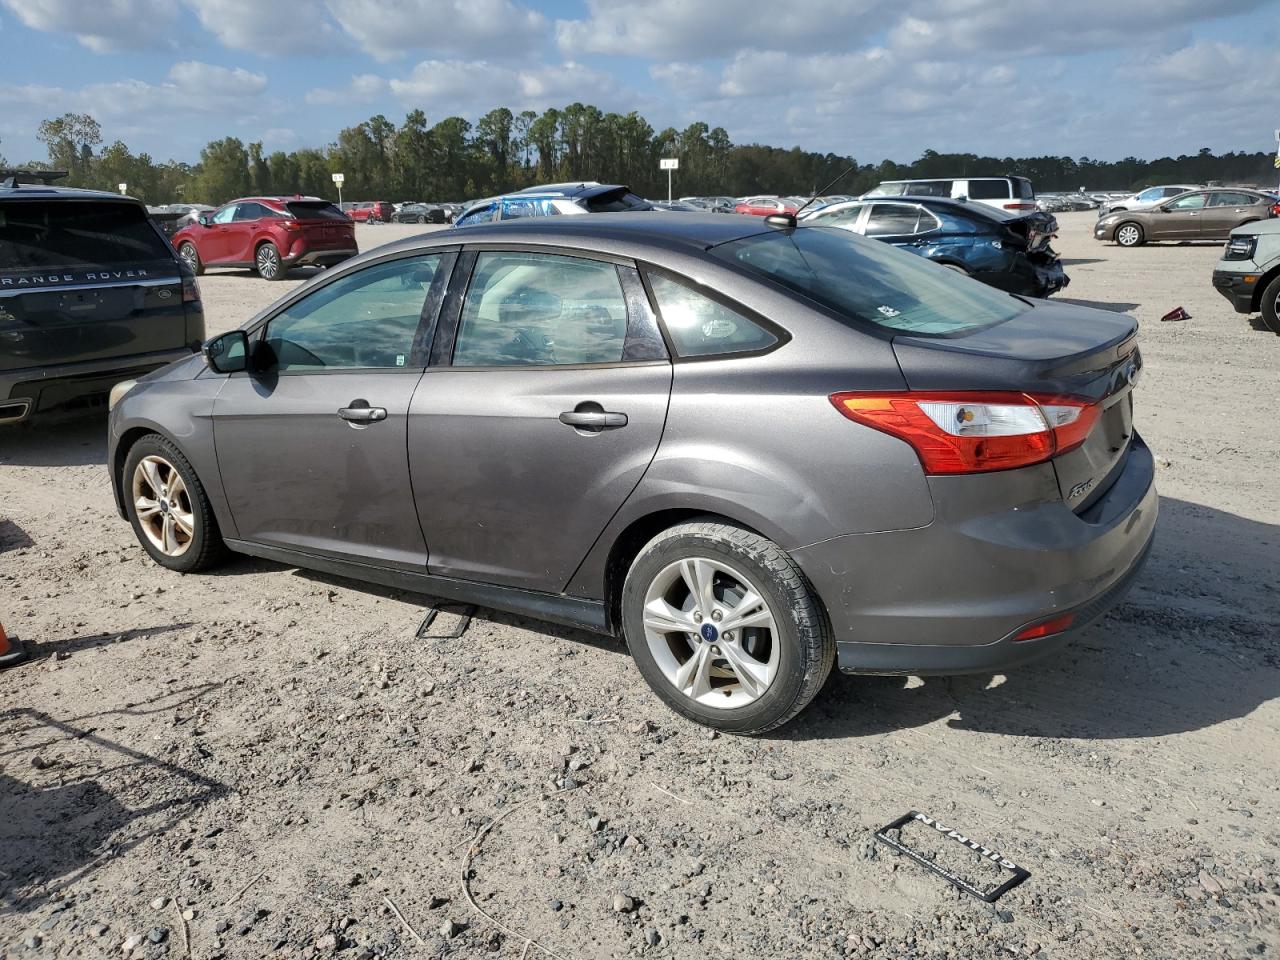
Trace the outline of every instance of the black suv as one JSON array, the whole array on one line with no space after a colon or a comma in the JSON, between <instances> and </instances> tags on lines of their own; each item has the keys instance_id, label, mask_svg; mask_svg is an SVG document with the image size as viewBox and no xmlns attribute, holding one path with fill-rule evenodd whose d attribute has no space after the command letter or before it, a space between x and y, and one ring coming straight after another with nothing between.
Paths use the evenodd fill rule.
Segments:
<instances>
[{"instance_id":1,"label":"black suv","mask_svg":"<svg viewBox=\"0 0 1280 960\"><path fill-rule=\"evenodd\" d=\"M0 424L15 423L41 413L101 402L116 382L149 372L199 350L206 331L197 282L138 200L103 192L49 186L59 176L48 172L0 171Z\"/></svg>"}]
</instances>

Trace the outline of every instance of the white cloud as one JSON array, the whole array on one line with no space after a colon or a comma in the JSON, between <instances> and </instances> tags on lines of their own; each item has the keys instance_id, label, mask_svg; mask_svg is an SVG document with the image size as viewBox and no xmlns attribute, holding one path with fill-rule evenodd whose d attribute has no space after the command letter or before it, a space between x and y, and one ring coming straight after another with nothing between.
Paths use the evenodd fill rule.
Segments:
<instances>
[{"instance_id":1,"label":"white cloud","mask_svg":"<svg viewBox=\"0 0 1280 960\"><path fill-rule=\"evenodd\" d=\"M390 90L404 105L412 107L427 106L457 114L487 110L503 104L515 110L539 109L576 100L589 101L601 107L616 96L616 86L611 76L575 63L543 64L520 68L482 61L432 60L418 63L407 78L390 80Z\"/></svg>"},{"instance_id":2,"label":"white cloud","mask_svg":"<svg viewBox=\"0 0 1280 960\"><path fill-rule=\"evenodd\" d=\"M313 105L331 106L348 104L371 103L386 93L389 88L388 81L383 77L373 74L361 74L352 77L350 84L342 89L316 88L306 94L306 102Z\"/></svg>"},{"instance_id":3,"label":"white cloud","mask_svg":"<svg viewBox=\"0 0 1280 960\"><path fill-rule=\"evenodd\" d=\"M172 46L172 30L177 18L177 8L174 0L101 0L87 3L82 0L0 0L27 27L44 32L72 34L86 48L99 53L156 46Z\"/></svg>"},{"instance_id":4,"label":"white cloud","mask_svg":"<svg viewBox=\"0 0 1280 960\"><path fill-rule=\"evenodd\" d=\"M301 53L312 54L333 52L341 49L345 42L340 33L327 18L324 5L318 0L185 0L188 7L195 13L203 27L229 48L265 53Z\"/></svg>"},{"instance_id":5,"label":"white cloud","mask_svg":"<svg viewBox=\"0 0 1280 960\"><path fill-rule=\"evenodd\" d=\"M509 0L326 0L331 15L364 50L379 60L389 60L410 52L429 51L459 56L501 57L510 54L527 55L531 49L542 47L547 22L541 14Z\"/></svg>"}]
</instances>

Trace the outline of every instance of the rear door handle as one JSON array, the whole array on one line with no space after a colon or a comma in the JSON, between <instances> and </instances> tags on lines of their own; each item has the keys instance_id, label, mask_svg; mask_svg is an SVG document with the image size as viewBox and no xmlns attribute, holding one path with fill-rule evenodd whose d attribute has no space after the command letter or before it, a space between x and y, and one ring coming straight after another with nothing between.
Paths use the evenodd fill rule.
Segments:
<instances>
[{"instance_id":1,"label":"rear door handle","mask_svg":"<svg viewBox=\"0 0 1280 960\"><path fill-rule=\"evenodd\" d=\"M558 418L561 423L578 428L596 429L617 428L627 426L628 418L625 413L598 411L581 411L575 410L562 412Z\"/></svg>"},{"instance_id":2,"label":"rear door handle","mask_svg":"<svg viewBox=\"0 0 1280 960\"><path fill-rule=\"evenodd\" d=\"M337 411L339 417L344 420L356 424L368 424L385 420L388 414L386 408L370 406L366 400L357 399L350 402L348 406Z\"/></svg>"}]
</instances>

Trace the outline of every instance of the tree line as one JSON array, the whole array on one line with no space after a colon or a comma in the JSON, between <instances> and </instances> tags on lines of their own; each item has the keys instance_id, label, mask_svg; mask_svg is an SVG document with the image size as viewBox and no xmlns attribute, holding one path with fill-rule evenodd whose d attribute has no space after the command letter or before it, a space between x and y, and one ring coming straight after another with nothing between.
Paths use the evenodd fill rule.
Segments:
<instances>
[{"instance_id":1,"label":"tree line","mask_svg":"<svg viewBox=\"0 0 1280 960\"><path fill-rule=\"evenodd\" d=\"M422 109L409 112L399 127L380 114L339 132L336 141L324 147L265 153L262 143L228 137L207 143L197 163L158 162L146 153L134 154L120 139L104 146L101 126L91 115L70 113L42 122L36 134L49 156L31 165L68 171L66 184L114 191L123 182L129 193L149 203L194 202L217 204L242 195L301 194L337 198L332 174L344 173L344 199L462 201L542 183L587 180L623 183L651 199L666 196L666 173L659 170L659 158L677 157L681 165L675 176L677 195L810 194L849 170L831 192L859 194L887 179L1011 174L1028 177L1039 192L1085 189L1135 189L1161 182L1274 182L1269 152L1215 154L1206 147L1193 155L1112 161L1054 156L1003 158L927 150L912 163L858 164L853 157L755 144L734 144L725 129L697 122L680 131L670 127L657 132L639 113L606 113L593 106L575 103L541 112L495 108L472 123L455 115L431 124Z\"/></svg>"}]
</instances>

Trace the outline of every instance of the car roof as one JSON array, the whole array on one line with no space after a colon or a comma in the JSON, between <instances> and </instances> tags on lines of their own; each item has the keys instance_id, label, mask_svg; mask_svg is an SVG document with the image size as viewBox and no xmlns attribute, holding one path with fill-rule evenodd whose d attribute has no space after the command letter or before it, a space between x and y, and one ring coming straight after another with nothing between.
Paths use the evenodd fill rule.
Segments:
<instances>
[{"instance_id":1,"label":"car roof","mask_svg":"<svg viewBox=\"0 0 1280 960\"><path fill-rule=\"evenodd\" d=\"M622 256L643 258L645 251L655 248L688 252L705 250L723 243L769 232L773 229L754 218L727 217L721 214L689 213L678 218L646 215L642 210L577 217L534 217L468 226L463 230L435 232L393 243L377 249L382 253L424 247L503 243L582 247Z\"/></svg>"},{"instance_id":2,"label":"car roof","mask_svg":"<svg viewBox=\"0 0 1280 960\"><path fill-rule=\"evenodd\" d=\"M591 197L600 194L620 190L627 190L631 188L621 184L607 184L591 181L584 181L554 184L537 185L507 194L501 194L499 198L512 196L543 195L557 197Z\"/></svg>"},{"instance_id":3,"label":"car roof","mask_svg":"<svg viewBox=\"0 0 1280 960\"><path fill-rule=\"evenodd\" d=\"M968 213L992 219L1016 219L1021 213L1001 210L979 202L962 199L906 195L879 197L867 197L846 201L839 201L814 208L814 211L868 204L891 204L896 203L915 204L931 208Z\"/></svg>"},{"instance_id":4,"label":"car roof","mask_svg":"<svg viewBox=\"0 0 1280 960\"><path fill-rule=\"evenodd\" d=\"M10 186L5 183L0 183L0 200L17 199L37 199L98 200L142 204L138 199L113 192L70 187L58 187L39 184L22 183L16 186Z\"/></svg>"}]
</instances>

